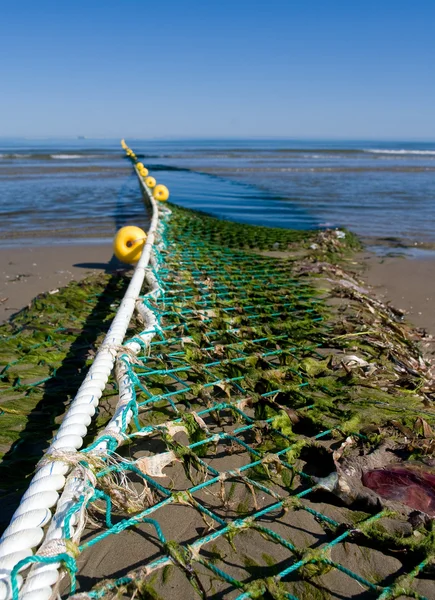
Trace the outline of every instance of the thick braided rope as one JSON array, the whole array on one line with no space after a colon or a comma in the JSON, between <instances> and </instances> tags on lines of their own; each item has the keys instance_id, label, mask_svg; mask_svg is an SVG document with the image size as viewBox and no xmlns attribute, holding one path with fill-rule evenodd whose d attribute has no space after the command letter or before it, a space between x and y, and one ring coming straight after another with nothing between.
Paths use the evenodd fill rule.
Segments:
<instances>
[{"instance_id":1,"label":"thick braided rope","mask_svg":"<svg viewBox=\"0 0 435 600\"><path fill-rule=\"evenodd\" d=\"M119 390L119 400L115 409L113 417L97 438L97 443L89 455L97 457L105 456L108 449L113 450L115 445L119 446L124 440L121 432L130 421L132 416L131 405L134 387L129 377L128 366L136 354L150 343L158 328L158 324L154 313L137 301L136 307L145 325L145 331L139 336L137 341L131 341L121 348L118 353L115 366L117 383ZM58 503L56 511L38 555L45 552L45 548L51 548L55 542L61 542L64 538L65 523L71 510L76 506L79 499L93 493L92 487L87 484L93 481L93 472L88 468L84 468L82 464L78 464L69 476L63 493ZM52 593L52 587L58 579L61 563L57 562L49 563L35 563L27 577L21 593L23 599L49 599ZM79 513L74 513L69 521L69 526L74 528L73 540L74 544L78 544L86 522L85 515L86 501ZM147 295L152 298L160 295L160 288L152 271L147 269L145 278L150 290ZM60 555L60 551L53 550L52 556ZM165 216L169 215L171 211L165 210ZM158 266L154 261L154 268ZM78 460L83 457L77 456Z\"/></svg>"},{"instance_id":2,"label":"thick braided rope","mask_svg":"<svg viewBox=\"0 0 435 600\"><path fill-rule=\"evenodd\" d=\"M10 575L22 561L26 564L26 559L32 556L34 548L40 544L43 538L43 528L50 520L52 516L51 508L57 504L60 490L65 486L66 476L71 469L71 461L67 459L68 455L74 456L82 444L110 374L135 308L145 277L150 284L155 284L149 265L159 222L159 210L151 192L137 171L143 188L149 199L152 209L152 218L146 242L126 293L116 315L91 367L45 456L56 455L63 455L64 459L52 461L42 461L0 541L0 600L7 600L12 594ZM42 593L38 592L40 585L36 577L32 577L32 586L28 589L32 598L42 598L51 596L51 588L46 586L53 585L57 579L58 562L50 565L49 573L41 576ZM58 515L67 507L72 486L71 479L58 506ZM48 531L46 541L59 538L59 526L54 519ZM151 315L145 311L141 311L142 316L152 327L155 323ZM18 587L23 583L19 575L15 580ZM112 427L116 428L116 415Z\"/></svg>"}]
</instances>

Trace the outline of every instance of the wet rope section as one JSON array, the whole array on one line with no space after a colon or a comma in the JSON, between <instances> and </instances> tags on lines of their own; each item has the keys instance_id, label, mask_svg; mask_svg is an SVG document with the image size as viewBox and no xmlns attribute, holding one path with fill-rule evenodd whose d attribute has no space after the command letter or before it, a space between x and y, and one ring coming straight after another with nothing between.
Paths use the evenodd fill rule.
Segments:
<instances>
[{"instance_id":1,"label":"wet rope section","mask_svg":"<svg viewBox=\"0 0 435 600\"><path fill-rule=\"evenodd\" d=\"M237 225L167 204L168 190L157 182L123 141L153 215L148 233L129 227L117 233L114 252L125 262L138 262L126 294L87 375L0 542L0 599L49 599L54 593L79 599L124 597L159 598L165 597L298 599L347 597L388 599L406 597L422 600L434 597L435 517L435 478L432 455L435 448L432 374L414 338L397 313L369 296L356 280L332 262L350 251L352 235L341 231L306 233ZM96 409L107 408L107 420L90 440L87 431ZM140 328L123 342L135 308ZM118 396L107 395L108 382L117 382Z\"/></svg>"}]
</instances>

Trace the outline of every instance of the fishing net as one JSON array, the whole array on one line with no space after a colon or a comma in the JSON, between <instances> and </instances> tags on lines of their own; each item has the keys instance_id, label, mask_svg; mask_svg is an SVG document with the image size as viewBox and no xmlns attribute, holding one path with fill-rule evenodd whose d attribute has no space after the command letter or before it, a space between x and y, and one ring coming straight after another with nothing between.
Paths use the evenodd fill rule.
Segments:
<instances>
[{"instance_id":1,"label":"fishing net","mask_svg":"<svg viewBox=\"0 0 435 600\"><path fill-rule=\"evenodd\" d=\"M18 571L31 568L24 592L32 593L32 577L60 566L64 576L54 591L79 598L128 597L155 598L353 598L435 598L433 578L435 497L430 460L434 447L431 373L412 334L395 311L371 298L355 279L332 261L344 257L354 242L350 234L334 231L309 234L236 225L172 205L161 208L158 239L129 339L119 348L115 376L109 381L99 407L97 431L91 431L83 451L45 455L44 464L66 461L72 470L56 514L62 536L42 545L38 553L19 562L12 572L12 593L18 599ZM391 474L404 459L400 484L388 482L390 494L379 489L385 482L363 485L361 481L379 470ZM402 497L413 476L414 497ZM17 391L23 381L11 385Z\"/></svg>"}]
</instances>

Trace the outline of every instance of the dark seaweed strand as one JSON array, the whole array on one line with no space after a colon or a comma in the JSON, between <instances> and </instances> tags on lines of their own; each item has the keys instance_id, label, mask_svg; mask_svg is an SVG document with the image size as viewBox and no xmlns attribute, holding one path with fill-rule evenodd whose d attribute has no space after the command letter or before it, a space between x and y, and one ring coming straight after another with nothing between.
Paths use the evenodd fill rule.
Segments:
<instances>
[{"instance_id":1,"label":"dark seaweed strand","mask_svg":"<svg viewBox=\"0 0 435 600\"><path fill-rule=\"evenodd\" d=\"M300 250L308 265L345 255L349 248L334 235L304 234L289 231L236 225L171 205L172 215L166 223L161 269L155 273L165 293L156 302L145 294L142 301L159 316L158 336L130 372L136 391L132 424L123 429L126 443L121 461L114 456L103 465L93 463L90 452L102 438L98 438L81 453L98 478L87 508L99 524L95 533L72 551L65 564L73 573L77 570L76 555L86 557L102 539L144 525L159 552L119 578L104 581L87 591L78 571L79 590L92 598L122 595L155 598L165 595L167 567L176 565L198 597L208 597L209 582L221 582L226 592L238 590L237 598L328 598L327 577L333 570L357 583L373 597L384 600L403 596L424 599L414 586L434 559L434 536L431 527L419 528L417 537L389 533L388 524L395 515L385 509L371 515L348 509L315 508L318 488L312 475L322 472L327 447L337 448L350 435L364 449L377 447L384 436L401 435L392 423L412 428L423 409L428 426L435 424L434 414L425 404L423 376L417 373L403 381L397 379L396 363L420 356L407 332L380 306L375 320L371 303L359 291L349 292L344 305L330 306L325 297L346 295L336 275L336 291L326 293L321 278L300 276ZM286 559L265 558L267 565L242 564L234 575L213 544L223 539L235 550L240 538L249 533L286 551ZM396 576L382 579L369 569L357 572L334 558L335 550L348 544L400 555L403 564ZM182 544L164 535L158 513L175 505L187 506L200 515L206 526L206 533ZM273 523L285 517L299 519L301 514L320 525L326 537L322 542L297 546L291 538L276 531ZM155 448L168 452L178 461L170 467L171 485L140 470L142 456L155 456ZM381 365L372 379L329 360L331 353L356 352L366 360ZM140 507L120 492L126 486L125 477L147 489ZM238 457L236 468L216 468L221 456ZM281 257L260 255L256 248L274 250L278 249L297 254ZM416 432L413 451L425 453L426 439ZM248 490L251 499L232 506L240 490ZM70 538L69 520L85 501L83 497L66 520L65 537ZM187 442L174 431L182 426ZM163 574L158 586L155 579L158 572ZM76 590L73 576L71 594Z\"/></svg>"}]
</instances>

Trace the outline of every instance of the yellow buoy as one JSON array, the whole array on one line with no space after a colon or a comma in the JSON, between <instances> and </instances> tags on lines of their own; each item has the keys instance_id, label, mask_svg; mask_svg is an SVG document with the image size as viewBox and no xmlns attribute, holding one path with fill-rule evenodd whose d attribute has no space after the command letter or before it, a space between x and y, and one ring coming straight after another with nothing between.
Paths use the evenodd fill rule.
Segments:
<instances>
[{"instance_id":1,"label":"yellow buoy","mask_svg":"<svg viewBox=\"0 0 435 600\"><path fill-rule=\"evenodd\" d=\"M114 239L113 248L115 256L122 262L130 264L135 263L139 260L146 240L146 234L141 228L134 226L127 226L120 229L117 233Z\"/></svg>"},{"instance_id":2,"label":"yellow buoy","mask_svg":"<svg viewBox=\"0 0 435 600\"><path fill-rule=\"evenodd\" d=\"M137 162L136 167L138 167L136 168L140 170L144 168L144 166L142 162Z\"/></svg>"},{"instance_id":3,"label":"yellow buoy","mask_svg":"<svg viewBox=\"0 0 435 600\"><path fill-rule=\"evenodd\" d=\"M160 201L164 201L168 200L169 196L169 191L167 187L164 185L160 184L155 186L153 193L153 195L155 199Z\"/></svg>"},{"instance_id":4,"label":"yellow buoy","mask_svg":"<svg viewBox=\"0 0 435 600\"><path fill-rule=\"evenodd\" d=\"M140 175L143 177L147 177L148 175L148 168L147 170L144 166L143 168L139 170Z\"/></svg>"},{"instance_id":5,"label":"yellow buoy","mask_svg":"<svg viewBox=\"0 0 435 600\"><path fill-rule=\"evenodd\" d=\"M154 188L156 185L156 181L154 177L150 176L146 178L145 183L149 188Z\"/></svg>"}]
</instances>

